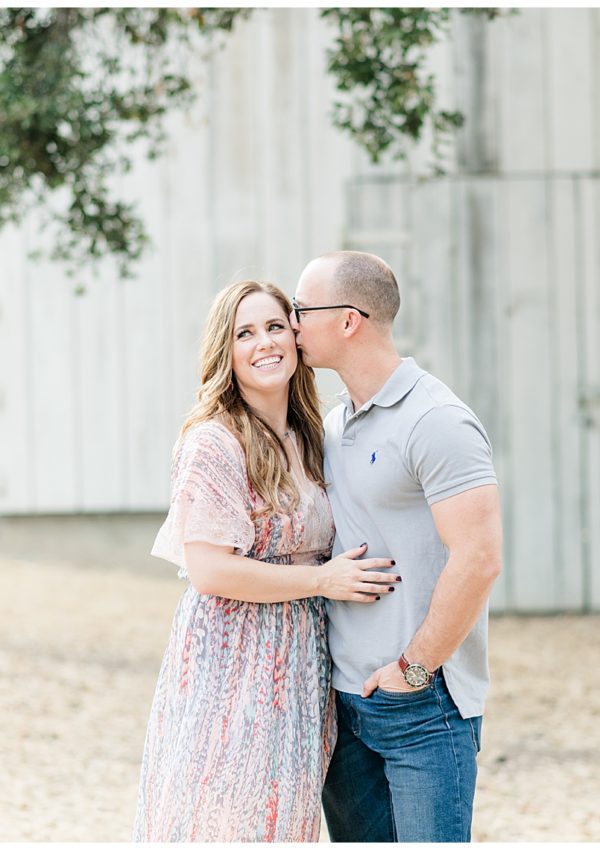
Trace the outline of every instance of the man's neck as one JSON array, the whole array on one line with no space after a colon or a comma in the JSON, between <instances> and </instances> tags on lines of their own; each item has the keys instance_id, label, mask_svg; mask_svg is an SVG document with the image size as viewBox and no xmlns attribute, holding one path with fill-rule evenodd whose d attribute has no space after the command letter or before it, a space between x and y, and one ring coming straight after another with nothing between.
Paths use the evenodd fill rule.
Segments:
<instances>
[{"instance_id":1,"label":"man's neck","mask_svg":"<svg viewBox=\"0 0 600 850\"><path fill-rule=\"evenodd\" d=\"M403 361L399 354L393 349L386 349L384 351L376 350L367 354L363 353L359 360L355 360L350 366L338 369L338 373L344 383L352 401L355 412L375 395L384 385L393 373Z\"/></svg>"}]
</instances>

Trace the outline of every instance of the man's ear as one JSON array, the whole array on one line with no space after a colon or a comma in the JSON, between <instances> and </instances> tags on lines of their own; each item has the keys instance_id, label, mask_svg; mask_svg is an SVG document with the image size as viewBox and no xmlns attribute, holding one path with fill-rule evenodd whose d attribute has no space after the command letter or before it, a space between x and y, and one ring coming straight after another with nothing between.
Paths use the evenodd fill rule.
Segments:
<instances>
[{"instance_id":1,"label":"man's ear","mask_svg":"<svg viewBox=\"0 0 600 850\"><path fill-rule=\"evenodd\" d=\"M355 310L351 310L346 315L344 323L344 335L349 337L354 335L359 328L364 318Z\"/></svg>"}]
</instances>

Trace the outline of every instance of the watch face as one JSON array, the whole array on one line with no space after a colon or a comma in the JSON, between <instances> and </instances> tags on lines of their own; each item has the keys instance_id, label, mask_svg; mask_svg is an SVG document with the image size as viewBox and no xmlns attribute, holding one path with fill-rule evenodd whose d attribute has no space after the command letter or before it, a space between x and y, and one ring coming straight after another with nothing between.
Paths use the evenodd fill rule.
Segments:
<instances>
[{"instance_id":1,"label":"watch face","mask_svg":"<svg viewBox=\"0 0 600 850\"><path fill-rule=\"evenodd\" d=\"M418 664L410 664L405 671L405 678L408 684L413 687L420 687L426 684L429 680L430 676L426 668Z\"/></svg>"}]
</instances>

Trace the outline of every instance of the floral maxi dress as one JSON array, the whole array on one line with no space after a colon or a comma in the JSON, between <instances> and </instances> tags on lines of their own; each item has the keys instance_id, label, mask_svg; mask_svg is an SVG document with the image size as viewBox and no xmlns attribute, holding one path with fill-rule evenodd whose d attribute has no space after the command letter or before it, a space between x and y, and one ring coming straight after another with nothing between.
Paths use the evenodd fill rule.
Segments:
<instances>
[{"instance_id":1,"label":"floral maxi dress","mask_svg":"<svg viewBox=\"0 0 600 850\"><path fill-rule=\"evenodd\" d=\"M335 741L335 719L326 634L325 604L320 597L280 603L251 603L198 593L190 583L177 606L153 701L144 749L134 840L147 842L260 841L317 841L319 836L321 790ZM234 547L235 554L285 566L296 563L320 565L329 557L334 531L328 499L320 487L306 480L300 484L301 502L291 516L271 512L252 519L253 511L263 503L248 483L244 452L234 436L222 424L212 421L198 424L187 432L173 463L171 505L166 519L151 552L180 566L179 577L186 578L184 542L201 541Z\"/></svg>"}]
</instances>

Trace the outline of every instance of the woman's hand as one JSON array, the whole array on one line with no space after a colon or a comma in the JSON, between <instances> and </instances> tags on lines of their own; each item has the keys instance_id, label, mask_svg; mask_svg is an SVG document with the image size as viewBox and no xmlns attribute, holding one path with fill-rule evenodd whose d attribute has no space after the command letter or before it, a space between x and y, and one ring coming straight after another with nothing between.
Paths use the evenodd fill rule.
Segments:
<instances>
[{"instance_id":1,"label":"woman's hand","mask_svg":"<svg viewBox=\"0 0 600 850\"><path fill-rule=\"evenodd\" d=\"M319 595L330 599L366 603L371 603L380 598L381 594L393 591L395 582L401 580L400 576L385 573L373 572L373 568L387 568L395 565L395 561L382 558L371 558L359 561L355 560L366 551L367 544L363 544L361 547L344 552L320 567L318 571Z\"/></svg>"}]
</instances>

